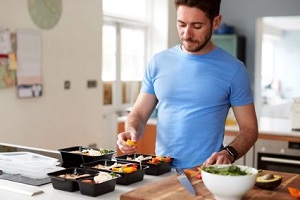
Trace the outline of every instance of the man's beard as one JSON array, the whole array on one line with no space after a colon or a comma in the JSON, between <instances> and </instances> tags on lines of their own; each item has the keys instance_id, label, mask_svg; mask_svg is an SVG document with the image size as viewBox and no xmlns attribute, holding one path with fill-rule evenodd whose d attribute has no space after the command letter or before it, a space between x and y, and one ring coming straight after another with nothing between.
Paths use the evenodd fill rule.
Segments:
<instances>
[{"instance_id":1,"label":"man's beard","mask_svg":"<svg viewBox=\"0 0 300 200\"><path fill-rule=\"evenodd\" d=\"M194 53L199 51L203 49L207 44L210 40L212 35L212 29L209 34L206 35L203 42L201 43L197 40L189 39L187 40L181 39L182 43L183 46L186 51ZM192 42L194 44L198 44L194 47L190 47L192 46L186 45L184 43L184 41Z\"/></svg>"}]
</instances>

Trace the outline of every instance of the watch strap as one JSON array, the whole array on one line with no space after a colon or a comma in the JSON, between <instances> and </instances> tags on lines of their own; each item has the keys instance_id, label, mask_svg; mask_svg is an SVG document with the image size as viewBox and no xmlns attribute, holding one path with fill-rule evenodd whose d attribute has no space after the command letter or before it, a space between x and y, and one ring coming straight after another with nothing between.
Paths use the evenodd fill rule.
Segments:
<instances>
[{"instance_id":1,"label":"watch strap","mask_svg":"<svg viewBox=\"0 0 300 200\"><path fill-rule=\"evenodd\" d=\"M232 162L235 162L236 158L237 160L238 154L238 153L236 149L232 146L227 146L225 147L221 150L225 150L234 158Z\"/></svg>"}]
</instances>

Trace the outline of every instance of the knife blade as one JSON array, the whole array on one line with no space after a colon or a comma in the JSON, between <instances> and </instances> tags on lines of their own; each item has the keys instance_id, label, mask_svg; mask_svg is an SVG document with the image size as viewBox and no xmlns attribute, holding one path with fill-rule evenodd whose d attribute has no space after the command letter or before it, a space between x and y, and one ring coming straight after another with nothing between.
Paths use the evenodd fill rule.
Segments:
<instances>
[{"instance_id":1,"label":"knife blade","mask_svg":"<svg viewBox=\"0 0 300 200\"><path fill-rule=\"evenodd\" d=\"M178 174L178 176L177 177L182 186L191 194L194 196L196 196L196 192L192 184L185 174L182 169L176 168L176 170Z\"/></svg>"}]
</instances>

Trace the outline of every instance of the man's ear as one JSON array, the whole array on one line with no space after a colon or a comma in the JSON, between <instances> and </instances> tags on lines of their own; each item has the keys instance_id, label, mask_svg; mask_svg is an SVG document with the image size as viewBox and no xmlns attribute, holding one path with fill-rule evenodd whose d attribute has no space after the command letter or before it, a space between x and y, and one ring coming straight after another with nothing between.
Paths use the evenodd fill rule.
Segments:
<instances>
[{"instance_id":1,"label":"man's ear","mask_svg":"<svg viewBox=\"0 0 300 200\"><path fill-rule=\"evenodd\" d=\"M217 30L219 27L221 23L222 19L222 15L219 15L215 17L213 21L213 30Z\"/></svg>"}]
</instances>

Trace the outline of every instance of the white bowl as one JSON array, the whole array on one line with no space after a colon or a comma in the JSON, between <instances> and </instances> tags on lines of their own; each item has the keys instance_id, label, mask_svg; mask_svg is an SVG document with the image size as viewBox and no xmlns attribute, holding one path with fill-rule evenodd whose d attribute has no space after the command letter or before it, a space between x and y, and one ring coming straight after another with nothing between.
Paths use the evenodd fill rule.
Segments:
<instances>
[{"instance_id":1,"label":"white bowl","mask_svg":"<svg viewBox=\"0 0 300 200\"><path fill-rule=\"evenodd\" d=\"M215 174L207 172L203 170L202 169L201 176L204 184L207 188L214 196L216 200L241 200L244 195L250 190L252 189L255 184L256 179L258 171L257 169L251 167L239 165L234 165L238 167L243 171L247 172L248 175L240 175L236 176L224 175ZM211 165L210 167L222 168L230 166L230 165L226 165L222 164L224 165Z\"/></svg>"}]
</instances>

